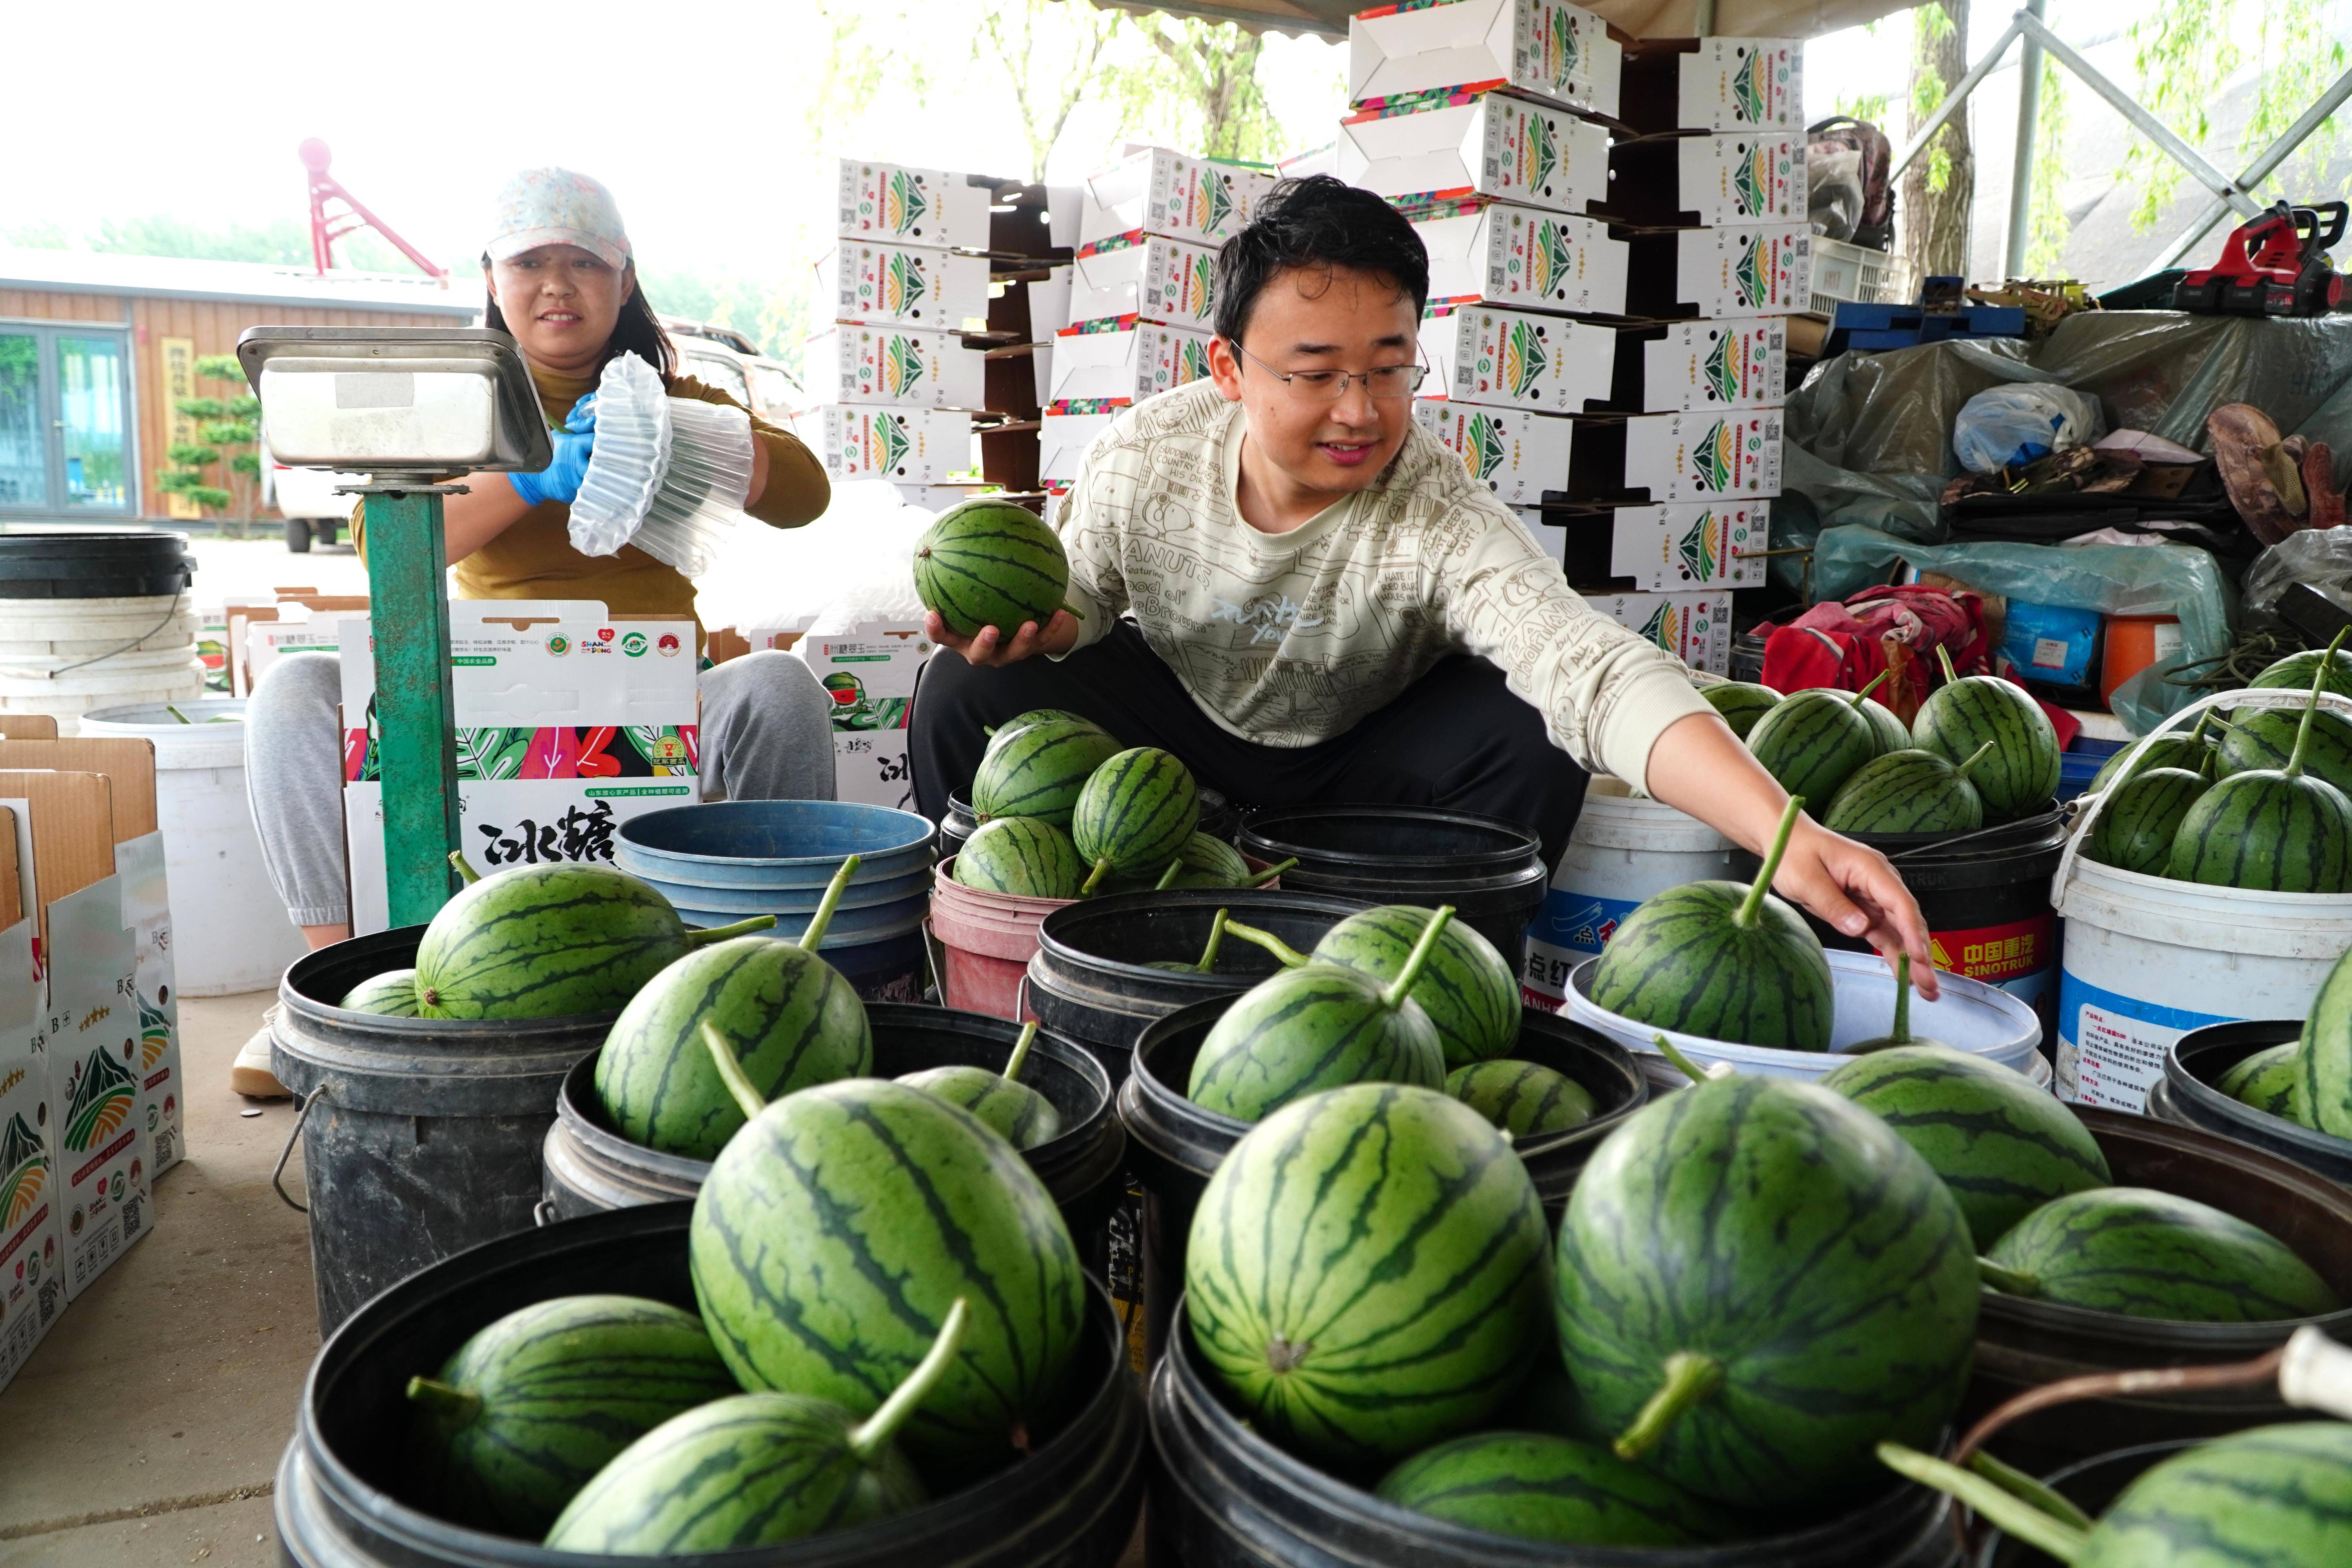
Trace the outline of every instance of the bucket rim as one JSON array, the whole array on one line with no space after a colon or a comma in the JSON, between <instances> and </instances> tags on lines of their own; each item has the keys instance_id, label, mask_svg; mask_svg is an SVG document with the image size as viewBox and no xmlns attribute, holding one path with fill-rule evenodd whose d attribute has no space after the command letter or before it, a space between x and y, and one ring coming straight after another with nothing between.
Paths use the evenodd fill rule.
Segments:
<instances>
[{"instance_id":1,"label":"bucket rim","mask_svg":"<svg viewBox=\"0 0 2352 1568\"><path fill-rule=\"evenodd\" d=\"M1500 817L1438 807L1369 803L1319 804L1261 808L1246 813L1235 838L1252 847L1275 850L1268 862L1297 855L1307 870L1311 859L1341 868L1364 868L1367 873L1385 868L1385 874L1372 879L1393 885L1400 880L1398 867L1439 860L1467 869L1490 867L1498 871L1517 866L1532 854L1540 862L1542 841L1523 826ZM1265 829L1299 821L1327 821L1365 819L1391 823L1403 819L1490 830L1509 841L1506 847L1444 856L1411 857L1322 849L1269 837Z\"/></svg>"},{"instance_id":2,"label":"bucket rim","mask_svg":"<svg viewBox=\"0 0 2352 1568\"><path fill-rule=\"evenodd\" d=\"M663 821L690 812L740 816L785 806L824 806L837 812L871 816L879 826L897 817L907 837L869 851L855 851L866 859L914 852L935 839L938 828L927 817L893 808L852 802L826 801L730 801L695 803L637 815L621 825L615 836L628 843L635 853L688 865L794 867L829 864L837 867L846 858L845 854L775 857L718 855L665 848L647 842L646 835L656 830ZM721 816L704 816L699 820L719 822Z\"/></svg>"},{"instance_id":3,"label":"bucket rim","mask_svg":"<svg viewBox=\"0 0 2352 1568\"><path fill-rule=\"evenodd\" d=\"M1234 994L1237 978L1157 969L1148 963L1105 958L1073 944L1071 929L1102 914L1116 916L1131 911L1180 909L1272 909L1317 915L1332 913L1335 922L1372 907L1368 901L1304 889L1270 887L1256 889L1176 889L1106 895L1060 905L1047 912L1038 925L1039 957L1083 973L1090 971L1164 984L1204 1000Z\"/></svg>"},{"instance_id":4,"label":"bucket rim","mask_svg":"<svg viewBox=\"0 0 2352 1568\"><path fill-rule=\"evenodd\" d=\"M952 873L957 856L950 856L938 862L933 868L934 906L942 901L953 907L1004 910L1028 920L1041 921L1050 912L1082 900L1031 898L973 889L956 880Z\"/></svg>"},{"instance_id":5,"label":"bucket rim","mask_svg":"<svg viewBox=\"0 0 2352 1568\"><path fill-rule=\"evenodd\" d=\"M2298 1039L2303 1026L2301 1019L2244 1020L2202 1026L2186 1032L2168 1048L2162 1084L2175 1097L2234 1127L2242 1126L2296 1152L2352 1164L2352 1140L2290 1122L2223 1094L2189 1064L2188 1058L2226 1046L2243 1044L2245 1054Z\"/></svg>"}]
</instances>

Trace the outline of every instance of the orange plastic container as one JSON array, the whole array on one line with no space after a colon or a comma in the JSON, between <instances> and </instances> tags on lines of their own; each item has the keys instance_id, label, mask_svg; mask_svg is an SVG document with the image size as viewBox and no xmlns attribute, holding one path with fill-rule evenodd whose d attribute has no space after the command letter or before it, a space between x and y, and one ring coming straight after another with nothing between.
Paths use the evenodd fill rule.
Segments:
<instances>
[{"instance_id":1,"label":"orange plastic container","mask_svg":"<svg viewBox=\"0 0 2352 1568\"><path fill-rule=\"evenodd\" d=\"M2154 664L2176 658L2181 647L2178 618L2171 616L2118 616L2106 618L2099 690L2103 700L2111 702L2114 691L2127 679Z\"/></svg>"}]
</instances>

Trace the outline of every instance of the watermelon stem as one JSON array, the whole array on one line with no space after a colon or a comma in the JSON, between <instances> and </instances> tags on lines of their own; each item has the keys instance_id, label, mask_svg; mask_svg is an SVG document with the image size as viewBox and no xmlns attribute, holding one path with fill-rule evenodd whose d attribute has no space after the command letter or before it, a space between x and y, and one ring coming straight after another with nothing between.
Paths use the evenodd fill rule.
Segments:
<instances>
[{"instance_id":1,"label":"watermelon stem","mask_svg":"<svg viewBox=\"0 0 2352 1568\"><path fill-rule=\"evenodd\" d=\"M1301 968L1309 962L1307 955L1300 953L1271 932L1236 921L1227 921L1224 929L1230 933L1243 938L1265 950L1287 968Z\"/></svg>"},{"instance_id":2,"label":"watermelon stem","mask_svg":"<svg viewBox=\"0 0 2352 1568\"><path fill-rule=\"evenodd\" d=\"M1850 705L1857 709L1876 689L1889 679L1893 672L1891 668L1883 670L1862 689L1854 694Z\"/></svg>"},{"instance_id":3,"label":"watermelon stem","mask_svg":"<svg viewBox=\"0 0 2352 1568\"><path fill-rule=\"evenodd\" d=\"M1735 917L1735 924L1743 929L1752 929L1759 923L1762 904L1779 868L1793 829L1793 826L1804 805L1803 796L1792 796L1787 804L1774 838L1756 879Z\"/></svg>"},{"instance_id":4,"label":"watermelon stem","mask_svg":"<svg viewBox=\"0 0 2352 1568\"><path fill-rule=\"evenodd\" d=\"M1662 1033L1654 1033L1654 1043L1661 1055L1695 1084L1705 1084L1710 1080L1706 1071Z\"/></svg>"},{"instance_id":5,"label":"watermelon stem","mask_svg":"<svg viewBox=\"0 0 2352 1568\"><path fill-rule=\"evenodd\" d=\"M2317 709L2319 696L2326 686L2335 655L2352 626L2347 626L2336 634L2316 668L2311 691L2297 731L2297 737L2284 773L2289 779L2302 776L2306 748Z\"/></svg>"},{"instance_id":6,"label":"watermelon stem","mask_svg":"<svg viewBox=\"0 0 2352 1568\"><path fill-rule=\"evenodd\" d=\"M702 1039L723 1082L748 1119L756 1118L766 1106L767 1100L744 1072L734 1049L715 1024L706 1018L698 1027Z\"/></svg>"},{"instance_id":7,"label":"watermelon stem","mask_svg":"<svg viewBox=\"0 0 2352 1568\"><path fill-rule=\"evenodd\" d=\"M1977 1261L1981 1283L2004 1295L2031 1299L2041 1295L2041 1286L2038 1276L2007 1268L1979 1256Z\"/></svg>"},{"instance_id":8,"label":"watermelon stem","mask_svg":"<svg viewBox=\"0 0 2352 1568\"><path fill-rule=\"evenodd\" d=\"M2084 1552L2090 1532L2052 1516L1986 1478L1898 1444L1882 1442L1875 1450L1882 1463L1906 1478L1941 1491L1968 1505L2006 1532L2064 1563L2072 1563Z\"/></svg>"},{"instance_id":9,"label":"watermelon stem","mask_svg":"<svg viewBox=\"0 0 2352 1568\"><path fill-rule=\"evenodd\" d=\"M1216 911L1210 935L1202 957L1196 966L1196 972L1205 974L1213 973L1213 966L1228 925L1228 910L1222 909Z\"/></svg>"},{"instance_id":10,"label":"watermelon stem","mask_svg":"<svg viewBox=\"0 0 2352 1568\"><path fill-rule=\"evenodd\" d=\"M1059 608L1067 613L1076 620L1083 622L1087 619L1082 610L1064 600Z\"/></svg>"},{"instance_id":11,"label":"watermelon stem","mask_svg":"<svg viewBox=\"0 0 2352 1568\"><path fill-rule=\"evenodd\" d=\"M480 874L473 868L461 851L452 851L447 858L450 864L459 874L464 882L469 886L481 880Z\"/></svg>"},{"instance_id":12,"label":"watermelon stem","mask_svg":"<svg viewBox=\"0 0 2352 1568\"><path fill-rule=\"evenodd\" d=\"M1955 770L1955 777L1963 780L1968 779L1971 772L1986 756L1996 749L1997 742L1987 741Z\"/></svg>"},{"instance_id":13,"label":"watermelon stem","mask_svg":"<svg viewBox=\"0 0 2352 1568\"><path fill-rule=\"evenodd\" d=\"M1173 858L1155 884L1154 890L1165 890L1183 868L1183 861L1181 855Z\"/></svg>"},{"instance_id":14,"label":"watermelon stem","mask_svg":"<svg viewBox=\"0 0 2352 1568\"><path fill-rule=\"evenodd\" d=\"M1401 1005L1422 973L1431 955L1455 912L1454 906L1446 905L1439 908L1431 919L1400 972L1382 994L1382 1007L1391 1013Z\"/></svg>"},{"instance_id":15,"label":"watermelon stem","mask_svg":"<svg viewBox=\"0 0 2352 1568\"><path fill-rule=\"evenodd\" d=\"M481 1410L483 1403L478 1394L433 1379L415 1375L407 1384L406 1395L411 1402L423 1406L447 1425L461 1426L472 1421Z\"/></svg>"},{"instance_id":16,"label":"watermelon stem","mask_svg":"<svg viewBox=\"0 0 2352 1568\"><path fill-rule=\"evenodd\" d=\"M1907 951L1898 952L1895 967L1896 986L1893 1023L1887 1038L1890 1044L1897 1047L1910 1044L1912 1040L1909 1029L1909 1005L1912 989L1910 982L1910 958Z\"/></svg>"},{"instance_id":17,"label":"watermelon stem","mask_svg":"<svg viewBox=\"0 0 2352 1568\"><path fill-rule=\"evenodd\" d=\"M1001 1076L1009 1081L1017 1081L1021 1070L1040 1027L1038 1021L1033 1020L1024 1025Z\"/></svg>"},{"instance_id":18,"label":"watermelon stem","mask_svg":"<svg viewBox=\"0 0 2352 1568\"><path fill-rule=\"evenodd\" d=\"M861 857L854 854L846 858L831 879L818 907L795 945L805 951L813 952L819 947L848 885L862 864Z\"/></svg>"},{"instance_id":19,"label":"watermelon stem","mask_svg":"<svg viewBox=\"0 0 2352 1568\"><path fill-rule=\"evenodd\" d=\"M1698 1352L1678 1352L1670 1354L1664 1363L1664 1381L1612 1447L1620 1459L1635 1460L1664 1437L1669 1428L1684 1413L1714 1394L1724 1382L1724 1365L1714 1358Z\"/></svg>"},{"instance_id":20,"label":"watermelon stem","mask_svg":"<svg viewBox=\"0 0 2352 1568\"><path fill-rule=\"evenodd\" d=\"M1112 868L1111 862L1108 858L1097 862L1091 873L1080 888L1078 897L1083 898L1091 896L1097 884Z\"/></svg>"},{"instance_id":21,"label":"watermelon stem","mask_svg":"<svg viewBox=\"0 0 2352 1568\"><path fill-rule=\"evenodd\" d=\"M846 1439L846 1447L859 1460L868 1460L889 1440L942 1378L960 1350L968 1314L967 1299L960 1296L954 1300L929 1351L867 1420L852 1429Z\"/></svg>"},{"instance_id":22,"label":"watermelon stem","mask_svg":"<svg viewBox=\"0 0 2352 1568\"><path fill-rule=\"evenodd\" d=\"M1937 647L1937 653L1947 682L1957 682L1959 679L1948 647L1939 643Z\"/></svg>"},{"instance_id":23,"label":"watermelon stem","mask_svg":"<svg viewBox=\"0 0 2352 1568\"><path fill-rule=\"evenodd\" d=\"M2095 1521L2065 1497L2045 1484L1980 1449L1970 1456L1968 1468L2059 1520L2087 1532L2095 1527Z\"/></svg>"},{"instance_id":24,"label":"watermelon stem","mask_svg":"<svg viewBox=\"0 0 2352 1568\"><path fill-rule=\"evenodd\" d=\"M688 947L699 947L734 937L771 929L777 923L774 915L759 915L725 926L702 930L688 930L683 935Z\"/></svg>"},{"instance_id":25,"label":"watermelon stem","mask_svg":"<svg viewBox=\"0 0 2352 1568\"><path fill-rule=\"evenodd\" d=\"M1243 888L1251 889L1262 887L1298 864L1298 859L1296 856L1287 858L1248 879L1239 885Z\"/></svg>"}]
</instances>

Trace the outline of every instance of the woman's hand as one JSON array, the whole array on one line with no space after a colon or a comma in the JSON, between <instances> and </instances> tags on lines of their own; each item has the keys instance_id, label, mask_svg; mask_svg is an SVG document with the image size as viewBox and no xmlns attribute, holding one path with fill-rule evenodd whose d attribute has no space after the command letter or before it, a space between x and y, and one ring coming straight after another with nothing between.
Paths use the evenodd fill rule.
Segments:
<instances>
[{"instance_id":1,"label":"woman's hand","mask_svg":"<svg viewBox=\"0 0 2352 1568\"><path fill-rule=\"evenodd\" d=\"M1042 629L1034 621L1025 622L1007 639L996 626L986 626L971 638L953 634L937 612L927 612L924 622L926 634L934 643L954 650L974 666L987 668L1008 666L1038 654L1060 658L1076 646L1079 623L1065 609L1056 609Z\"/></svg>"}]
</instances>

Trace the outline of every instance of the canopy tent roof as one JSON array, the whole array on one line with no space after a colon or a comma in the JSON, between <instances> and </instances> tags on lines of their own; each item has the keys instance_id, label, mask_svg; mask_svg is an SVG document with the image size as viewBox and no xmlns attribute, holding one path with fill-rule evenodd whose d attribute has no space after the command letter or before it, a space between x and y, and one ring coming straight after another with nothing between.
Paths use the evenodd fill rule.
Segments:
<instances>
[{"instance_id":1,"label":"canopy tent roof","mask_svg":"<svg viewBox=\"0 0 2352 1568\"><path fill-rule=\"evenodd\" d=\"M1909 7L1903 0L1717 0L1712 34L1731 37L1810 37L1860 25ZM1247 28L1346 38L1349 14L1370 7L1368 0L1156 0L1150 4L1094 0L1101 8L1158 12L1235 23ZM1577 0L1621 31L1636 37L1689 37L1694 33L1696 0Z\"/></svg>"}]
</instances>

